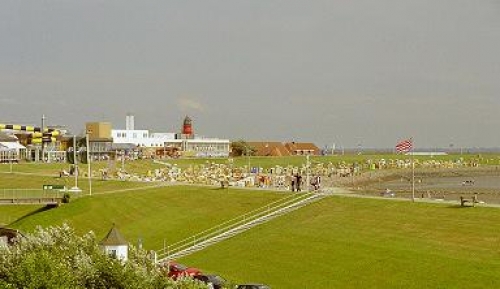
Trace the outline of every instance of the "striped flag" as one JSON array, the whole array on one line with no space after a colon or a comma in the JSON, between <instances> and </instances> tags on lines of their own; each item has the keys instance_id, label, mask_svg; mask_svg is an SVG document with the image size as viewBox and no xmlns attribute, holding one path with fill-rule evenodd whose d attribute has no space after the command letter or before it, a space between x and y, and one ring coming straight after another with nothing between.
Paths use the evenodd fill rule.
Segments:
<instances>
[{"instance_id":1,"label":"striped flag","mask_svg":"<svg viewBox=\"0 0 500 289\"><path fill-rule=\"evenodd\" d=\"M410 139L408 139L398 142L395 147L397 153L405 153L411 151L413 147L413 141L411 137Z\"/></svg>"}]
</instances>

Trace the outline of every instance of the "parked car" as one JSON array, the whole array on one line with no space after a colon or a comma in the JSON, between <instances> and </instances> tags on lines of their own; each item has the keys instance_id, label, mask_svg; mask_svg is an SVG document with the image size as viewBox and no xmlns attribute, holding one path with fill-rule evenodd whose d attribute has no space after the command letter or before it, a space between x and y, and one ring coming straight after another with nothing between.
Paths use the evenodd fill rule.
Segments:
<instances>
[{"instance_id":1,"label":"parked car","mask_svg":"<svg viewBox=\"0 0 500 289\"><path fill-rule=\"evenodd\" d=\"M195 279L201 281L207 284L211 284L213 289L221 289L224 285L226 282L226 280L221 277L217 275L211 274L206 275L204 274L199 274L192 277Z\"/></svg>"},{"instance_id":2,"label":"parked car","mask_svg":"<svg viewBox=\"0 0 500 289\"><path fill-rule=\"evenodd\" d=\"M271 289L268 285L260 284L256 284L251 283L247 284L241 284L236 286L236 289Z\"/></svg>"},{"instance_id":3,"label":"parked car","mask_svg":"<svg viewBox=\"0 0 500 289\"><path fill-rule=\"evenodd\" d=\"M189 267L179 263L170 261L168 264L168 277L175 279L181 276L195 276L203 273L198 269L193 267Z\"/></svg>"}]
</instances>

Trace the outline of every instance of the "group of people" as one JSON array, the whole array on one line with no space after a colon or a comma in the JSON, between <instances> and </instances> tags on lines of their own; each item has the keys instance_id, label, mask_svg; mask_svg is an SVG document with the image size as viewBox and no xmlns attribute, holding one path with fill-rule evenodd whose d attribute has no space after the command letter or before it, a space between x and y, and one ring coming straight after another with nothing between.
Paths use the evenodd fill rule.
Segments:
<instances>
[{"instance_id":1,"label":"group of people","mask_svg":"<svg viewBox=\"0 0 500 289\"><path fill-rule=\"evenodd\" d=\"M296 174L291 177L291 191L295 191L299 192L301 191L302 177L300 174Z\"/></svg>"},{"instance_id":2,"label":"group of people","mask_svg":"<svg viewBox=\"0 0 500 289\"><path fill-rule=\"evenodd\" d=\"M303 183L303 177L299 174L298 173L291 176L291 185L290 187L292 192L296 192L295 191L299 192L301 191L301 187ZM321 177L318 175L314 175L310 180L310 184L311 188L315 191L319 190L321 185Z\"/></svg>"}]
</instances>

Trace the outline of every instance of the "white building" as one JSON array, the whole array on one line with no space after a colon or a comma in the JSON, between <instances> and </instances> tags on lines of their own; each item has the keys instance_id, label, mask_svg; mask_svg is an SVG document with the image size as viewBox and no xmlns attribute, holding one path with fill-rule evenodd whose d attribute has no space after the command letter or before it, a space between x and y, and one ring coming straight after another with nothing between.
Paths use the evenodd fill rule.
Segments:
<instances>
[{"instance_id":1,"label":"white building","mask_svg":"<svg viewBox=\"0 0 500 289\"><path fill-rule=\"evenodd\" d=\"M26 147L25 147L19 143L18 139L15 135L11 135L0 133L0 162L17 162L21 159L25 157L26 153Z\"/></svg>"},{"instance_id":2,"label":"white building","mask_svg":"<svg viewBox=\"0 0 500 289\"><path fill-rule=\"evenodd\" d=\"M128 258L128 243L120 233L113 223L113 226L104 239L99 243L103 249L105 253L111 256L116 259L126 261Z\"/></svg>"},{"instance_id":3,"label":"white building","mask_svg":"<svg viewBox=\"0 0 500 289\"><path fill-rule=\"evenodd\" d=\"M138 147L162 147L165 142L175 139L175 133L150 133L149 130L117 130L113 129L112 134L113 142L123 144L133 144Z\"/></svg>"},{"instance_id":4,"label":"white building","mask_svg":"<svg viewBox=\"0 0 500 289\"><path fill-rule=\"evenodd\" d=\"M137 147L159 148L163 147L165 142L175 139L175 133L150 133L149 130L136 130L134 122L134 116L130 114L127 114L126 121L126 128L121 130L117 129L112 129L111 133L113 139L113 143L122 144L133 144Z\"/></svg>"},{"instance_id":5,"label":"white building","mask_svg":"<svg viewBox=\"0 0 500 289\"><path fill-rule=\"evenodd\" d=\"M226 139L197 138L196 137L192 139L176 139L165 142L165 147L174 147L180 150L184 156L191 157L228 157L230 149L230 141Z\"/></svg>"},{"instance_id":6,"label":"white building","mask_svg":"<svg viewBox=\"0 0 500 289\"><path fill-rule=\"evenodd\" d=\"M152 133L148 130L138 130L134 129L134 116L129 114L128 113L126 120L126 129L113 129L111 132L114 144L132 144L137 147L146 148L177 148L183 156L192 157L229 157L230 141L226 139L205 138L197 136L193 136L192 138L176 138L181 134L171 133Z\"/></svg>"}]
</instances>

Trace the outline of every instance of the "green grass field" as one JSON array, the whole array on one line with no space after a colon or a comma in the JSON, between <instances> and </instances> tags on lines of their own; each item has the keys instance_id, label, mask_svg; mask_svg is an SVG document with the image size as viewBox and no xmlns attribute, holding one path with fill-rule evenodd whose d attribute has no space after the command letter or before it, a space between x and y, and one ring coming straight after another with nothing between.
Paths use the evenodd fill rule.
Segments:
<instances>
[{"instance_id":1,"label":"green grass field","mask_svg":"<svg viewBox=\"0 0 500 289\"><path fill-rule=\"evenodd\" d=\"M228 279L240 282L263 282L278 288L494 288L500 287L500 236L498 232L500 209L486 207L464 208L443 204L414 203L390 200L361 199L333 196L267 223L179 261L212 272L218 273ZM209 187L179 186L147 187L157 184L94 180L94 195L90 197L72 198L71 202L55 209L48 210L41 206L24 205L20 206L6 205L0 206L0 222L25 231L32 231L37 225L46 226L68 222L81 234L94 230L98 239L102 238L114 222L130 243L136 244L140 237L145 249L161 249L164 243L172 243L283 197L283 193L255 190L221 189ZM15 187L40 188L45 182L69 181L54 177L61 165L20 164L14 174L6 173L4 165L0 166L0 191ZM133 163L137 170L150 169L150 160ZM264 161L271 167L275 161L291 161L287 158L279 160L271 158ZM80 180L81 189L86 189L86 178ZM495 162L496 156L490 158L489 165Z\"/></svg>"},{"instance_id":2,"label":"green grass field","mask_svg":"<svg viewBox=\"0 0 500 289\"><path fill-rule=\"evenodd\" d=\"M500 210L492 208L459 208L454 206L381 200L331 197L286 216L274 220L179 261L220 274L231 280L264 282L278 288L494 288L499 287L500 259L498 225L500 221ZM146 249L160 249L164 241L174 242L251 209L281 198L282 194L263 191L228 190L194 187L166 187L155 189L82 198L56 209L46 210L31 206L4 206L0 212L0 218L19 218L11 226L28 231L39 225L45 226L67 222L82 233L92 230L101 239L114 221L127 239L132 243L141 238Z\"/></svg>"},{"instance_id":3,"label":"green grass field","mask_svg":"<svg viewBox=\"0 0 500 289\"><path fill-rule=\"evenodd\" d=\"M0 198L11 197L23 198L24 197L41 197L41 195L56 194L62 194L59 192L43 192L41 191L44 185L58 185L70 188L75 185L75 181L73 177L67 177L59 178L53 174L47 175L32 173L0 173ZM157 183L147 182L127 182L112 180L108 180L104 181L96 178L92 179L92 188L93 194L98 194L135 189L140 189L159 185ZM89 187L88 178L79 178L78 183L78 187L83 191L80 193L71 193L72 197L74 198L89 194Z\"/></svg>"},{"instance_id":4,"label":"green grass field","mask_svg":"<svg viewBox=\"0 0 500 289\"><path fill-rule=\"evenodd\" d=\"M188 264L223 274L232 280L263 282L276 288L499 288L500 281L497 277L500 272L500 259L498 225L500 221L500 210L489 208L465 208L395 201L332 197L256 228L182 260Z\"/></svg>"},{"instance_id":5,"label":"green grass field","mask_svg":"<svg viewBox=\"0 0 500 289\"><path fill-rule=\"evenodd\" d=\"M45 210L39 206L1 206L0 221L17 218L22 219L12 222L10 226L26 231L32 231L37 225L46 226L60 224L66 222L74 227L79 233L83 233L93 230L98 238L103 238L114 222L126 238L132 243L137 244L137 240L141 238L145 247L149 249L162 249L164 240L170 244L195 233L204 230L249 211L284 197L282 193L246 190L209 188L211 187L172 186L101 195L76 199L56 209ZM21 212L17 212L14 208L19 208ZM2 208L10 208L6 212Z\"/></svg>"}]
</instances>

